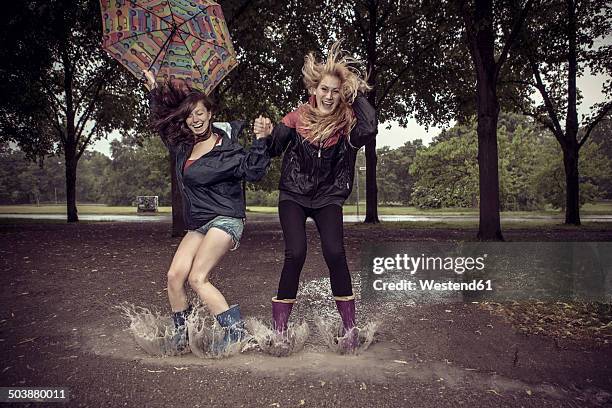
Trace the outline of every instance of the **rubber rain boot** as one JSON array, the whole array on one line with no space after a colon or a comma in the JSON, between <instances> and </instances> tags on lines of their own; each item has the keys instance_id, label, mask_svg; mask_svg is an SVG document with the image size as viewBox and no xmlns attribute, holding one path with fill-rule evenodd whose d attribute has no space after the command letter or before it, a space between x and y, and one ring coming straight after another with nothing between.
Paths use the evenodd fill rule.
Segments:
<instances>
[{"instance_id":1,"label":"rubber rain boot","mask_svg":"<svg viewBox=\"0 0 612 408\"><path fill-rule=\"evenodd\" d=\"M288 321L294 304L296 299L286 299L278 300L275 296L272 299L272 310L273 328L276 333L281 335L285 333L287 329L288 325Z\"/></svg>"},{"instance_id":2,"label":"rubber rain boot","mask_svg":"<svg viewBox=\"0 0 612 408\"><path fill-rule=\"evenodd\" d=\"M242 319L239 306L237 305L232 305L229 309L217 315L216 318L219 324L223 329L224 333L223 338L220 342L213 347L213 352L216 354L221 354L227 351L229 347L243 340L246 336L245 325Z\"/></svg>"},{"instance_id":3,"label":"rubber rain boot","mask_svg":"<svg viewBox=\"0 0 612 408\"><path fill-rule=\"evenodd\" d=\"M174 325L174 332L170 340L171 347L179 353L185 351L189 343L186 320L193 310L192 305L189 305L187 309L177 312L173 312L171 317Z\"/></svg>"},{"instance_id":4,"label":"rubber rain boot","mask_svg":"<svg viewBox=\"0 0 612 408\"><path fill-rule=\"evenodd\" d=\"M342 320L342 329L341 334L342 336L339 340L339 349L344 354L354 353L359 345L359 339L356 327L355 314L355 300L354 296L344 296L342 297L335 297L336 305Z\"/></svg>"}]
</instances>

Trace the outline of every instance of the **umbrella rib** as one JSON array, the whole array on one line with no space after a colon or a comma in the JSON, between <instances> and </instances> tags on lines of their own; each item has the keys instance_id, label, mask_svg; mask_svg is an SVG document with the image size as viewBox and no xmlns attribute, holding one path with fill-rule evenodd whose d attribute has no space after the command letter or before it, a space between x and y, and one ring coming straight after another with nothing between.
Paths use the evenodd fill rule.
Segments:
<instances>
[{"instance_id":1,"label":"umbrella rib","mask_svg":"<svg viewBox=\"0 0 612 408\"><path fill-rule=\"evenodd\" d=\"M156 32L166 31L168 30L173 31L170 27L165 29L151 30L152 31L143 32L127 37L110 44L107 44L106 47L110 47L116 44L126 40L138 37L142 35L151 33ZM219 47L227 50L227 48L215 42L208 40L206 40L198 36L188 32L180 28L176 29L186 34L194 37L202 41ZM154 15L162 20L167 22L167 20L136 3L134 5ZM190 21L194 19L204 12L203 9L182 24L183 25ZM207 7L207 8L212 7L212 5ZM171 16L174 23L174 18ZM158 54L155 59L156 59L159 54ZM172 15L172 9L171 12Z\"/></svg>"},{"instance_id":2,"label":"umbrella rib","mask_svg":"<svg viewBox=\"0 0 612 408\"><path fill-rule=\"evenodd\" d=\"M204 10L201 10L193 16L187 20L184 21L177 29L182 32L190 36L192 36L204 42L212 44L224 49L226 50L228 49L219 44L215 42L208 40L206 40L198 36L188 32L180 28L200 15L204 13ZM207 6L205 10L213 6L212 4L208 6Z\"/></svg>"},{"instance_id":3,"label":"umbrella rib","mask_svg":"<svg viewBox=\"0 0 612 408\"><path fill-rule=\"evenodd\" d=\"M167 48L171 40L174 35L175 31L173 30L170 34L166 39L166 40L152 61L148 68L149 70L152 68L160 54ZM160 64L160 69L161 67L161 62Z\"/></svg>"},{"instance_id":4,"label":"umbrella rib","mask_svg":"<svg viewBox=\"0 0 612 408\"><path fill-rule=\"evenodd\" d=\"M153 15L160 19L165 21L168 22L165 18L146 8L135 2L133 3L136 7L140 8Z\"/></svg>"},{"instance_id":5,"label":"umbrella rib","mask_svg":"<svg viewBox=\"0 0 612 408\"><path fill-rule=\"evenodd\" d=\"M204 13L204 10L201 9L201 10L191 17L183 22L181 25L183 25L189 22L194 19L199 15ZM213 6L211 5L210 5L205 8L207 9Z\"/></svg>"},{"instance_id":6,"label":"umbrella rib","mask_svg":"<svg viewBox=\"0 0 612 408\"><path fill-rule=\"evenodd\" d=\"M227 50L227 48L213 41L207 40L202 38L198 36L183 30L179 28L178 31L179 31L189 36L192 36L204 42L217 46L226 50Z\"/></svg>"},{"instance_id":7,"label":"umbrella rib","mask_svg":"<svg viewBox=\"0 0 612 408\"><path fill-rule=\"evenodd\" d=\"M175 15L172 9L172 5L170 4L170 0L166 0L166 2L170 11L172 20L175 27L178 27L177 20L176 22Z\"/></svg>"},{"instance_id":8,"label":"umbrella rib","mask_svg":"<svg viewBox=\"0 0 612 408\"><path fill-rule=\"evenodd\" d=\"M191 51L187 45L185 39L182 38L182 36L181 36L181 40L182 40L185 46L185 48L188 52L196 67L196 68L200 74L200 77L203 78L203 73L201 70L199 65L193 55Z\"/></svg>"},{"instance_id":9,"label":"umbrella rib","mask_svg":"<svg viewBox=\"0 0 612 408\"><path fill-rule=\"evenodd\" d=\"M166 29L161 29L144 32L141 32L137 34L128 37L122 38L122 39L110 44L106 45L106 47L110 47L121 42L147 34L156 32L171 31L173 30L169 28Z\"/></svg>"}]
</instances>

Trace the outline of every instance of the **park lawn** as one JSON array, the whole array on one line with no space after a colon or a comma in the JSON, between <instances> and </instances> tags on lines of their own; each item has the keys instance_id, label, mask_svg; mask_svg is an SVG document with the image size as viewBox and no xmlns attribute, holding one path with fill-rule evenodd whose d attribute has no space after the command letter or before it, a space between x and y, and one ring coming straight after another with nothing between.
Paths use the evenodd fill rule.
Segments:
<instances>
[{"instance_id":1,"label":"park lawn","mask_svg":"<svg viewBox=\"0 0 612 408\"><path fill-rule=\"evenodd\" d=\"M46 204L44 205L0 205L0 214L66 214L66 204ZM136 207L126 206L109 206L102 204L78 204L77 207L79 214L94 214L117 215L136 214ZM171 207L159 207L159 213L164 214L171 214Z\"/></svg>"},{"instance_id":2,"label":"park lawn","mask_svg":"<svg viewBox=\"0 0 612 408\"><path fill-rule=\"evenodd\" d=\"M405 206L379 206L378 211L379 215L478 215L478 209L462 208L421 209ZM66 204L45 204L43 205L0 205L0 214L66 214ZM128 206L109 206L102 204L77 204L79 214L100 214L117 215L136 214L136 207ZM612 201L603 201L592 204L585 204L581 210L581 215L593 215L612 214ZM502 212L502 216L532 216L537 215L562 216L563 212L559 210L547 209L538 211L512 211ZM247 206L247 211L255 213L273 214L277 213L277 207L253 206ZM344 215L355 215L357 211L355 205L344 205ZM158 213L163 214L171 214L171 206L160 206ZM365 215L365 204L361 204L359 211L361 215Z\"/></svg>"},{"instance_id":3,"label":"park lawn","mask_svg":"<svg viewBox=\"0 0 612 408\"><path fill-rule=\"evenodd\" d=\"M378 224L351 223L352 228L362 229L366 229L374 227L393 230L400 229L417 230L438 229L461 230L478 230L478 221L467 221L443 220L441 221L389 221ZM501 223L502 231L507 230L538 230L544 232L551 230L583 231L588 230L612 230L612 222L583 222L580 226L568 225L563 224L561 220L535 220L532 219L523 221L509 221Z\"/></svg>"}]
</instances>

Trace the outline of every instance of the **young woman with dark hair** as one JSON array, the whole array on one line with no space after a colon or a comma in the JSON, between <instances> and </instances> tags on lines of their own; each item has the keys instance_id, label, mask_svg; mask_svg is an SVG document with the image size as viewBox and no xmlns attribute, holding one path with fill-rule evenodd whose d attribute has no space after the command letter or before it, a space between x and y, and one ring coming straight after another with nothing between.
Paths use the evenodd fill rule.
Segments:
<instances>
[{"instance_id":1,"label":"young woman with dark hair","mask_svg":"<svg viewBox=\"0 0 612 408\"><path fill-rule=\"evenodd\" d=\"M184 220L188 231L181 241L168 271L168 294L175 330L172 342L177 351L186 350L188 343L186 319L191 311L184 285L188 282L225 331L222 343L215 346L214 352L222 352L230 345L241 340L244 334L244 325L238 305L229 306L224 296L209 280L211 271L228 251L237 249L243 230L245 214L245 203L241 184L242 180L257 181L263 177L270 160L263 134L259 132L250 149L246 151L237 143L238 135L242 128L242 122L231 122L222 128L211 124L215 108L210 98L200 92L190 89L184 82L176 81L157 86L152 73L146 71L147 86L151 91L151 105L152 127L158 131L167 147L175 156L176 176L182 196Z\"/></svg>"}]
</instances>

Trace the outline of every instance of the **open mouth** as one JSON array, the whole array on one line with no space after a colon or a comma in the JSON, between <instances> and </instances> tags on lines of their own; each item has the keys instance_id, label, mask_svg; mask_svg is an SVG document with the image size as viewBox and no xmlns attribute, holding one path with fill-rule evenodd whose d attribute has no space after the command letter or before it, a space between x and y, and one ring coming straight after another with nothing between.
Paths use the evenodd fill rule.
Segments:
<instances>
[{"instance_id":1,"label":"open mouth","mask_svg":"<svg viewBox=\"0 0 612 408\"><path fill-rule=\"evenodd\" d=\"M322 107L326 108L327 109L332 109L334 104L334 101L332 100L330 101L322 100L322 104L321 102Z\"/></svg>"}]
</instances>

